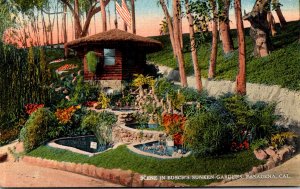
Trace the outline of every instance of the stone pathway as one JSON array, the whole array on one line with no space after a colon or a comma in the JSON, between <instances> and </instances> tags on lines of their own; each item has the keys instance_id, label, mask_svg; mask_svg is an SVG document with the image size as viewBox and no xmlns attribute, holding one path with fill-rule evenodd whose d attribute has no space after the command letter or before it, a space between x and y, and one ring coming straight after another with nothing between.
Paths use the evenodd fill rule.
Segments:
<instances>
[{"instance_id":1,"label":"stone pathway","mask_svg":"<svg viewBox=\"0 0 300 189\"><path fill-rule=\"evenodd\" d=\"M3 163L0 163L0 188L3 187L122 187L122 186L102 180L89 177L81 175L63 171L41 167L36 166L26 163L21 160L18 162L14 162L14 158L10 154L7 161ZM6 152L8 147L12 147L16 145L16 142L11 144L0 148L0 153ZM17 144L17 150L20 148Z\"/></svg>"}]
</instances>

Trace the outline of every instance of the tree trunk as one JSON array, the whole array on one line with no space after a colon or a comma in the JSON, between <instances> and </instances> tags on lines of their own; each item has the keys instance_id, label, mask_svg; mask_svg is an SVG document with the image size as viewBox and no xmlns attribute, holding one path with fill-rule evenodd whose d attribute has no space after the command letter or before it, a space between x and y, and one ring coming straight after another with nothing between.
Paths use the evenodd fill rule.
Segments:
<instances>
[{"instance_id":1,"label":"tree trunk","mask_svg":"<svg viewBox=\"0 0 300 189\"><path fill-rule=\"evenodd\" d=\"M277 34L275 25L275 21L271 11L269 11L267 17L269 26L269 30L271 30L271 33L273 37Z\"/></svg>"},{"instance_id":2,"label":"tree trunk","mask_svg":"<svg viewBox=\"0 0 300 189\"><path fill-rule=\"evenodd\" d=\"M230 33L229 13L230 4L230 0L222 0L221 2L223 5L221 14L224 16L218 19L220 19L219 23L219 27L220 33L223 49L224 54L227 54L234 50L233 42L232 37Z\"/></svg>"},{"instance_id":3,"label":"tree trunk","mask_svg":"<svg viewBox=\"0 0 300 189\"><path fill-rule=\"evenodd\" d=\"M50 14L48 14L49 27L50 31L50 44L52 48L53 42L53 26L51 21Z\"/></svg>"},{"instance_id":4,"label":"tree trunk","mask_svg":"<svg viewBox=\"0 0 300 189\"><path fill-rule=\"evenodd\" d=\"M57 13L56 18L57 32L57 42L59 45L60 41L60 34L59 30L60 32L59 28L58 15L58 3L57 6L57 10L56 8Z\"/></svg>"},{"instance_id":5,"label":"tree trunk","mask_svg":"<svg viewBox=\"0 0 300 189\"><path fill-rule=\"evenodd\" d=\"M131 7L132 11L131 9L132 13L131 11L132 15L131 14L132 17L132 30L133 34L136 34L136 26L135 11L135 0L131 0Z\"/></svg>"},{"instance_id":6,"label":"tree trunk","mask_svg":"<svg viewBox=\"0 0 300 189\"><path fill-rule=\"evenodd\" d=\"M179 71L181 80L181 83L182 87L187 87L187 80L184 67L184 60L183 53L181 48L180 35L179 17L180 15L178 11L178 4L179 4L178 0L173 0L173 15L174 39L176 51L177 53L176 52L179 67Z\"/></svg>"},{"instance_id":7,"label":"tree trunk","mask_svg":"<svg viewBox=\"0 0 300 189\"><path fill-rule=\"evenodd\" d=\"M284 16L283 16L280 6L277 6L275 10L279 19L281 28L284 28L285 27L287 23Z\"/></svg>"},{"instance_id":8,"label":"tree trunk","mask_svg":"<svg viewBox=\"0 0 300 189\"><path fill-rule=\"evenodd\" d=\"M45 18L43 13L41 10L42 17L43 31L44 36L43 39L45 40L45 44L48 45L49 45L49 41L48 34L46 26Z\"/></svg>"},{"instance_id":9,"label":"tree trunk","mask_svg":"<svg viewBox=\"0 0 300 189\"><path fill-rule=\"evenodd\" d=\"M64 44L66 44L68 42L67 27L67 7L65 4L63 7L64 12L63 17L63 30L64 40ZM66 46L64 46L64 53L65 57L68 57L69 53L68 47L67 49Z\"/></svg>"},{"instance_id":10,"label":"tree trunk","mask_svg":"<svg viewBox=\"0 0 300 189\"><path fill-rule=\"evenodd\" d=\"M101 0L100 1L101 12L102 22L102 29L103 33L105 31L107 31L107 23L106 12L105 5L105 1Z\"/></svg>"},{"instance_id":11,"label":"tree trunk","mask_svg":"<svg viewBox=\"0 0 300 189\"><path fill-rule=\"evenodd\" d=\"M239 67L238 74L236 80L236 90L237 94L244 95L246 95L246 47L245 42L244 27L242 18L241 5L241 0L234 0L235 15L236 19L237 31L238 38L239 56Z\"/></svg>"},{"instance_id":12,"label":"tree trunk","mask_svg":"<svg viewBox=\"0 0 300 189\"><path fill-rule=\"evenodd\" d=\"M218 11L216 6L216 2L217 1L213 0L211 1L211 5L213 13L212 30L212 49L210 59L210 64L208 78L211 79L215 77L216 67L217 51L218 51L217 47L218 43L218 26L217 15Z\"/></svg>"},{"instance_id":13,"label":"tree trunk","mask_svg":"<svg viewBox=\"0 0 300 189\"><path fill-rule=\"evenodd\" d=\"M183 28L182 23L182 17L181 19L182 14L180 11L179 16L179 30L180 44L181 49L183 49L183 31L181 30L183 30L182 26ZM178 9L181 10L181 8Z\"/></svg>"},{"instance_id":14,"label":"tree trunk","mask_svg":"<svg viewBox=\"0 0 300 189\"><path fill-rule=\"evenodd\" d=\"M267 15L269 8L270 10L269 0L256 0L256 2L251 12L245 15L243 19L249 21L251 25L250 30L250 35L252 38L254 42L254 56L259 57L263 57L268 56L269 52L272 47L269 35L269 25L267 19Z\"/></svg>"},{"instance_id":15,"label":"tree trunk","mask_svg":"<svg viewBox=\"0 0 300 189\"><path fill-rule=\"evenodd\" d=\"M160 3L163 10L164 14L166 18L167 24L168 26L170 39L173 51L173 54L175 58L176 56L176 50L174 37L173 26L172 20L167 7L164 0L160 0Z\"/></svg>"},{"instance_id":16,"label":"tree trunk","mask_svg":"<svg viewBox=\"0 0 300 189\"><path fill-rule=\"evenodd\" d=\"M81 32L82 34L81 28L82 30L81 23L79 13L79 4L78 0L75 0L74 3L74 10L75 14L73 15L74 17L75 33L75 39L77 39L81 37Z\"/></svg>"},{"instance_id":17,"label":"tree trunk","mask_svg":"<svg viewBox=\"0 0 300 189\"><path fill-rule=\"evenodd\" d=\"M201 72L198 65L198 61L196 43L195 38L194 23L194 19L191 13L190 14L189 5L189 0L185 0L185 4L187 17L189 24L189 29L191 48L193 65L194 69L195 80L196 84L196 88L200 93L202 90Z\"/></svg>"}]
</instances>

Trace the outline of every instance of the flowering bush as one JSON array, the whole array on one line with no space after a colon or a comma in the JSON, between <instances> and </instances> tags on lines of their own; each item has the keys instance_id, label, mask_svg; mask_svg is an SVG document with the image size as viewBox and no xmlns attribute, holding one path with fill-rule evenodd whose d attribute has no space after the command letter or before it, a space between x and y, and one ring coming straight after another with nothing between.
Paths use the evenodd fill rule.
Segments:
<instances>
[{"instance_id":1,"label":"flowering bush","mask_svg":"<svg viewBox=\"0 0 300 189\"><path fill-rule=\"evenodd\" d=\"M77 110L81 108L80 106L70 106L69 108L61 109L57 109L57 111L55 113L56 116L59 121L59 123L66 124L71 122L71 119L73 115Z\"/></svg>"},{"instance_id":2,"label":"flowering bush","mask_svg":"<svg viewBox=\"0 0 300 189\"><path fill-rule=\"evenodd\" d=\"M77 65L73 64L67 64L65 65L64 65L58 68L56 71L63 71L73 69L79 67Z\"/></svg>"},{"instance_id":3,"label":"flowering bush","mask_svg":"<svg viewBox=\"0 0 300 189\"><path fill-rule=\"evenodd\" d=\"M162 118L162 125L165 127L166 133L173 136L175 146L176 145L182 145L183 143L183 137L182 137L184 129L184 124L186 120L186 119L184 116L176 114L164 114Z\"/></svg>"},{"instance_id":4,"label":"flowering bush","mask_svg":"<svg viewBox=\"0 0 300 189\"><path fill-rule=\"evenodd\" d=\"M95 103L96 105L97 101L88 101L84 103L84 106L91 107L93 107Z\"/></svg>"},{"instance_id":5,"label":"flowering bush","mask_svg":"<svg viewBox=\"0 0 300 189\"><path fill-rule=\"evenodd\" d=\"M249 146L249 141L247 140L245 140L241 143L240 143L233 141L231 144L230 150L233 151L248 150L250 145Z\"/></svg>"},{"instance_id":6,"label":"flowering bush","mask_svg":"<svg viewBox=\"0 0 300 189\"><path fill-rule=\"evenodd\" d=\"M44 106L44 104L26 104L25 107L25 112L29 115L30 115L34 112L40 108L43 108Z\"/></svg>"},{"instance_id":7,"label":"flowering bush","mask_svg":"<svg viewBox=\"0 0 300 189\"><path fill-rule=\"evenodd\" d=\"M58 60L54 60L50 62L50 64L55 63L59 63L65 60L63 59L56 59Z\"/></svg>"}]
</instances>

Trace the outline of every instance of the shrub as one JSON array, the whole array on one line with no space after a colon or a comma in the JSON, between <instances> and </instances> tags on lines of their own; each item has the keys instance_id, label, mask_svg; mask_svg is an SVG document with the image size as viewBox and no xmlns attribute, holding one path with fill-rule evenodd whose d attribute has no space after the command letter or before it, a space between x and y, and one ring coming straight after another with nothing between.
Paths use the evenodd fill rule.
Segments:
<instances>
[{"instance_id":1,"label":"shrub","mask_svg":"<svg viewBox=\"0 0 300 189\"><path fill-rule=\"evenodd\" d=\"M193 101L197 101L204 97L205 97L206 93L204 92L199 93L196 89L191 88L187 87L183 88L182 87L181 91L183 95L184 95L187 102Z\"/></svg>"},{"instance_id":2,"label":"shrub","mask_svg":"<svg viewBox=\"0 0 300 189\"><path fill-rule=\"evenodd\" d=\"M162 118L162 124L165 128L166 133L169 135L173 136L175 146L176 145L182 145L183 143L183 137L182 137L184 130L184 126L186 119L184 116L176 114L164 114Z\"/></svg>"},{"instance_id":3,"label":"shrub","mask_svg":"<svg viewBox=\"0 0 300 189\"><path fill-rule=\"evenodd\" d=\"M55 111L55 116L56 116L59 122L59 123L64 124L66 124L71 122L71 119L74 114L77 110L81 108L80 106L70 106L70 107L63 109L57 109L56 113Z\"/></svg>"},{"instance_id":4,"label":"shrub","mask_svg":"<svg viewBox=\"0 0 300 189\"><path fill-rule=\"evenodd\" d=\"M12 141L16 139L17 137L18 139L19 129L15 127L12 128L9 128L1 131L0 134L0 146L7 144Z\"/></svg>"},{"instance_id":5,"label":"shrub","mask_svg":"<svg viewBox=\"0 0 300 189\"><path fill-rule=\"evenodd\" d=\"M222 123L222 119L217 112L199 112L193 116L189 117L185 125L184 138L185 143L186 147L190 149L197 156L195 157L210 155L219 155L228 151L228 147L231 140L230 135L230 130L228 126Z\"/></svg>"},{"instance_id":6,"label":"shrub","mask_svg":"<svg viewBox=\"0 0 300 189\"><path fill-rule=\"evenodd\" d=\"M112 129L114 125L117 121L117 116L114 114L109 112L103 111L105 112L98 113L94 111L90 111L83 119L81 126L83 128L90 129L94 133L98 140L100 144L107 144L111 142L112 142Z\"/></svg>"},{"instance_id":7,"label":"shrub","mask_svg":"<svg viewBox=\"0 0 300 189\"><path fill-rule=\"evenodd\" d=\"M109 107L110 103L110 98L108 97L107 96L104 92L100 92L99 95L98 100L98 104L96 108L105 109Z\"/></svg>"},{"instance_id":8,"label":"shrub","mask_svg":"<svg viewBox=\"0 0 300 189\"><path fill-rule=\"evenodd\" d=\"M49 140L55 137L56 133L52 131L55 130L56 120L54 115L52 112L45 108L41 108L36 111L36 112L32 113L22 129L20 135L20 140L24 142L24 147L26 152L28 152L43 144Z\"/></svg>"},{"instance_id":9,"label":"shrub","mask_svg":"<svg viewBox=\"0 0 300 189\"><path fill-rule=\"evenodd\" d=\"M95 52L91 51L87 53L86 56L88 67L88 71L93 72L91 73L96 73L97 64L98 62L97 57Z\"/></svg>"},{"instance_id":10,"label":"shrub","mask_svg":"<svg viewBox=\"0 0 300 189\"><path fill-rule=\"evenodd\" d=\"M172 96L173 95L176 93L177 93L178 89L180 89L180 87L175 85L175 84L169 81L165 78L161 78L163 79L157 79L154 85L155 89L155 93L159 99L166 98L167 94Z\"/></svg>"},{"instance_id":11,"label":"shrub","mask_svg":"<svg viewBox=\"0 0 300 189\"><path fill-rule=\"evenodd\" d=\"M283 133L278 133L274 135L272 135L271 140L271 144L274 148L278 148L277 149L281 147L285 144L287 144L289 141L290 140L294 138L299 137L293 132L281 132Z\"/></svg>"},{"instance_id":12,"label":"shrub","mask_svg":"<svg viewBox=\"0 0 300 189\"><path fill-rule=\"evenodd\" d=\"M44 104L26 104L25 107L25 112L29 115L36 111L37 109L45 107L44 106Z\"/></svg>"},{"instance_id":13,"label":"shrub","mask_svg":"<svg viewBox=\"0 0 300 189\"><path fill-rule=\"evenodd\" d=\"M251 145L251 149L253 150L262 149L268 146L269 143L267 139L258 139L254 141L253 141Z\"/></svg>"},{"instance_id":14,"label":"shrub","mask_svg":"<svg viewBox=\"0 0 300 189\"><path fill-rule=\"evenodd\" d=\"M233 140L239 144L243 142L247 139L250 142L254 140L263 138L270 139L271 135L275 132L276 128L274 124L278 116L275 115L275 104L269 104L258 102L251 106L251 105L243 96L227 94L219 98L224 108L219 114L223 114L223 117L227 119L227 122L232 121L230 125L233 138Z\"/></svg>"}]
</instances>

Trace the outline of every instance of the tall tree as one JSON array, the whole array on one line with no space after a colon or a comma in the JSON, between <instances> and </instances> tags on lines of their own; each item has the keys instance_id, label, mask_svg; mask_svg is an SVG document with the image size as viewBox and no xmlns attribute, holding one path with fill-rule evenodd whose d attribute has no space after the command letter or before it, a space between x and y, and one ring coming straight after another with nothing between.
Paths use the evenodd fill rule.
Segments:
<instances>
[{"instance_id":1,"label":"tall tree","mask_svg":"<svg viewBox=\"0 0 300 189\"><path fill-rule=\"evenodd\" d=\"M102 23L102 31L107 31L107 21L106 10L106 6L109 4L110 0L100 0L101 13Z\"/></svg>"},{"instance_id":2,"label":"tall tree","mask_svg":"<svg viewBox=\"0 0 300 189\"><path fill-rule=\"evenodd\" d=\"M220 11L219 20L219 27L220 35L222 43L223 48L223 52L226 54L227 54L234 50L232 49L234 48L233 43L232 37L230 33L230 27L229 12L231 0L219 0L218 2Z\"/></svg>"},{"instance_id":3,"label":"tall tree","mask_svg":"<svg viewBox=\"0 0 300 189\"><path fill-rule=\"evenodd\" d=\"M180 31L180 20L181 12L177 11L179 10L179 0L173 0L172 6L173 8L173 20L174 44L176 51L177 58L180 76L181 83L182 87L187 87L187 80L185 72L185 67L184 69L185 62L182 49L181 46L181 40L182 34Z\"/></svg>"},{"instance_id":4,"label":"tall tree","mask_svg":"<svg viewBox=\"0 0 300 189\"><path fill-rule=\"evenodd\" d=\"M65 45L68 41L67 26L67 6L65 5L63 5L63 12L64 12L63 17L63 21L62 22L63 26L62 30L63 28L64 43ZM69 52L68 53L68 48L63 49L65 50L64 54L66 58L68 56Z\"/></svg>"},{"instance_id":5,"label":"tall tree","mask_svg":"<svg viewBox=\"0 0 300 189\"><path fill-rule=\"evenodd\" d=\"M180 32L180 19L181 13L179 10L180 6L179 4L179 0L174 0L172 1L173 19L173 23L165 2L165 0L160 0L159 2L161 6L167 21L170 36L170 40L172 45L173 52L177 60L178 64L180 77L182 87L186 87L187 85L187 80L184 67L185 62L184 59L183 52L181 47L181 43L180 39L182 34Z\"/></svg>"},{"instance_id":6,"label":"tall tree","mask_svg":"<svg viewBox=\"0 0 300 189\"><path fill-rule=\"evenodd\" d=\"M215 77L216 67L217 54L218 36L218 11L217 7L216 2L215 0L210 0L210 4L212 11L213 16L212 23L212 48L211 52L210 61L209 71L208 78L211 79Z\"/></svg>"},{"instance_id":7,"label":"tall tree","mask_svg":"<svg viewBox=\"0 0 300 189\"><path fill-rule=\"evenodd\" d=\"M270 10L270 4L269 0L256 0L255 4L251 12L246 14L243 18L244 20L248 20L249 21L251 25L250 30L250 35L252 38L254 42L254 55L258 57L263 57L268 56L269 53L272 47L270 38L269 33L269 25L267 19L268 10Z\"/></svg>"},{"instance_id":8,"label":"tall tree","mask_svg":"<svg viewBox=\"0 0 300 189\"><path fill-rule=\"evenodd\" d=\"M174 57L176 57L176 50L174 36L173 27L173 23L172 18L169 13L167 6L165 2L165 0L159 0L159 2L161 6L165 16L168 28L170 39L173 51L173 52Z\"/></svg>"},{"instance_id":9,"label":"tall tree","mask_svg":"<svg viewBox=\"0 0 300 189\"><path fill-rule=\"evenodd\" d=\"M87 10L86 19L82 27L80 16L79 3L79 1L78 0L74 0L74 5L73 7L69 0L59 0L63 3L68 7L71 12L73 16L74 24L76 29L76 33L75 38L83 37L87 35L91 20L93 16L99 12L100 12L101 8L100 6L97 6L98 2L98 0L91 0L87 2L88 5ZM108 2L107 3L108 5Z\"/></svg>"},{"instance_id":10,"label":"tall tree","mask_svg":"<svg viewBox=\"0 0 300 189\"><path fill-rule=\"evenodd\" d=\"M135 10L135 0L131 0L131 9L132 23L132 30L133 34L136 34L136 25Z\"/></svg>"},{"instance_id":11,"label":"tall tree","mask_svg":"<svg viewBox=\"0 0 300 189\"><path fill-rule=\"evenodd\" d=\"M242 17L241 6L241 0L234 0L234 5L236 22L238 39L239 55L239 59L238 74L236 80L236 90L237 94L244 95L246 95L246 51L245 38L243 21Z\"/></svg>"},{"instance_id":12,"label":"tall tree","mask_svg":"<svg viewBox=\"0 0 300 189\"><path fill-rule=\"evenodd\" d=\"M192 57L193 64L194 70L195 79L196 83L196 88L200 93L202 90L201 72L198 64L197 50L195 37L194 24L194 18L190 10L189 0L185 0L186 13L189 25L189 31L191 47Z\"/></svg>"},{"instance_id":13,"label":"tall tree","mask_svg":"<svg viewBox=\"0 0 300 189\"><path fill-rule=\"evenodd\" d=\"M269 30L270 30L273 37L277 34L276 28L275 25L275 20L271 11L268 11L267 19L268 21L269 26Z\"/></svg>"},{"instance_id":14,"label":"tall tree","mask_svg":"<svg viewBox=\"0 0 300 189\"><path fill-rule=\"evenodd\" d=\"M280 0L272 0L272 9L275 10L276 13L279 19L281 27L283 28L285 27L287 23L284 16L283 15L283 14L280 7L283 5L278 1Z\"/></svg>"}]
</instances>

